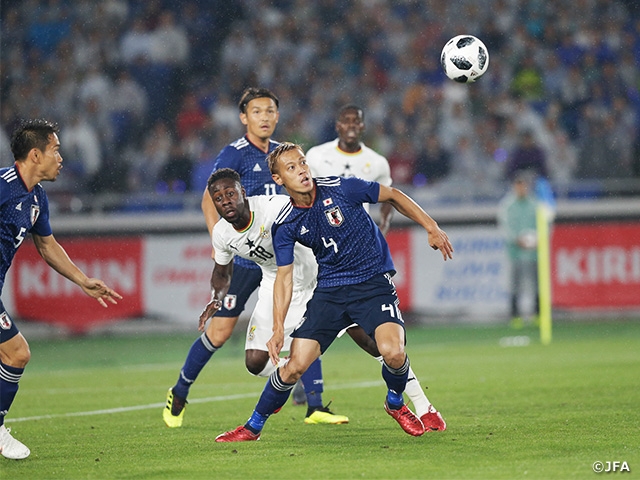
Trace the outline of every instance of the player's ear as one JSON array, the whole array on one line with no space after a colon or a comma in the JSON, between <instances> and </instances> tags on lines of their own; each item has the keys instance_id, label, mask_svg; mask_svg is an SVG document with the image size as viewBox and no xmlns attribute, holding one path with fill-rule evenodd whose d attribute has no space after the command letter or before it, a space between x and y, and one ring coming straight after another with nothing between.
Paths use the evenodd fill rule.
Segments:
<instances>
[{"instance_id":1,"label":"player's ear","mask_svg":"<svg viewBox=\"0 0 640 480\"><path fill-rule=\"evenodd\" d=\"M246 126L248 124L247 117L246 113L240 113L239 116L241 123Z\"/></svg>"},{"instance_id":2,"label":"player's ear","mask_svg":"<svg viewBox=\"0 0 640 480\"><path fill-rule=\"evenodd\" d=\"M281 186L283 185L283 181L282 180L278 174L274 173L273 175L272 173L272 178L277 185Z\"/></svg>"},{"instance_id":3,"label":"player's ear","mask_svg":"<svg viewBox=\"0 0 640 480\"><path fill-rule=\"evenodd\" d=\"M35 162L36 163L40 163L40 159L42 154L43 154L38 148L34 147L29 152L27 156L28 159Z\"/></svg>"}]
</instances>

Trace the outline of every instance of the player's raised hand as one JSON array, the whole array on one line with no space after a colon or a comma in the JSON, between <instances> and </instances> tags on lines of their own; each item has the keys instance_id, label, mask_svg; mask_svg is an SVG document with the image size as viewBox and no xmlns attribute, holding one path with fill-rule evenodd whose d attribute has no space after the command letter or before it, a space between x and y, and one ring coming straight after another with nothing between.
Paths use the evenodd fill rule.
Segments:
<instances>
[{"instance_id":1,"label":"player's raised hand","mask_svg":"<svg viewBox=\"0 0 640 480\"><path fill-rule=\"evenodd\" d=\"M448 259L452 259L453 247L446 233L441 229L438 226L435 231L429 233L428 238L430 246L435 250L440 250L442 254L445 261Z\"/></svg>"},{"instance_id":2,"label":"player's raised hand","mask_svg":"<svg viewBox=\"0 0 640 480\"><path fill-rule=\"evenodd\" d=\"M277 366L280 360L279 356L281 351L284 344L284 333L280 331L275 331L271 338L267 343L270 358L273 364Z\"/></svg>"},{"instance_id":3,"label":"player's raised hand","mask_svg":"<svg viewBox=\"0 0 640 480\"><path fill-rule=\"evenodd\" d=\"M204 332L206 323L222 306L222 302L217 299L212 299L206 306L203 311L200 315L199 320L199 324L198 329L200 332Z\"/></svg>"},{"instance_id":4,"label":"player's raised hand","mask_svg":"<svg viewBox=\"0 0 640 480\"><path fill-rule=\"evenodd\" d=\"M117 304L116 298L120 300L124 297L109 287L101 280L94 278L87 278L85 282L80 285L80 286L85 293L93 298L97 299L100 304L104 307L107 308L106 300L113 304Z\"/></svg>"}]
</instances>

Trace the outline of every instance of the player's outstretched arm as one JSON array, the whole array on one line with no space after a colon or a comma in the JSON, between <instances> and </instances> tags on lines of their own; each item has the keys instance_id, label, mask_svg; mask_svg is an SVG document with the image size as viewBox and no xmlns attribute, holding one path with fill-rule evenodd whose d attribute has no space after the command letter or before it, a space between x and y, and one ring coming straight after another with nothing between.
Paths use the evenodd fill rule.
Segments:
<instances>
[{"instance_id":1,"label":"player's outstretched arm","mask_svg":"<svg viewBox=\"0 0 640 480\"><path fill-rule=\"evenodd\" d=\"M274 365L278 365L280 352L284 344L284 328L285 318L288 311L292 296L293 288L293 263L288 265L278 267L274 283L273 302L273 335L267 343L270 358Z\"/></svg>"},{"instance_id":2,"label":"player's outstretched arm","mask_svg":"<svg viewBox=\"0 0 640 480\"><path fill-rule=\"evenodd\" d=\"M397 211L420 225L427 231L430 246L434 249L440 250L444 260L452 259L453 247L446 233L440 229L436 221L431 218L415 201L398 189L391 187L380 185L380 191L378 201L391 204Z\"/></svg>"},{"instance_id":3,"label":"player's outstretched arm","mask_svg":"<svg viewBox=\"0 0 640 480\"><path fill-rule=\"evenodd\" d=\"M213 229L216 224L220 218L214 205L211 197L206 187L202 197L201 204L201 208L208 230L210 238L211 237ZM216 258L215 257L215 252L212 248L212 259Z\"/></svg>"},{"instance_id":4,"label":"player's outstretched arm","mask_svg":"<svg viewBox=\"0 0 640 480\"><path fill-rule=\"evenodd\" d=\"M223 306L223 301L228 291L230 285L233 272L233 261L226 265L222 265L215 263L210 282L211 288L211 299L204 309L199 318L199 323L198 330L204 333L206 322Z\"/></svg>"},{"instance_id":5,"label":"player's outstretched arm","mask_svg":"<svg viewBox=\"0 0 640 480\"><path fill-rule=\"evenodd\" d=\"M107 307L105 300L113 304L117 304L116 299L122 299L121 295L107 286L102 280L94 278L90 278L74 264L64 249L56 240L53 235L45 236L41 236L33 234L32 236L37 250L46 263L63 276L76 284L88 295L96 299L103 307Z\"/></svg>"},{"instance_id":6,"label":"player's outstretched arm","mask_svg":"<svg viewBox=\"0 0 640 480\"><path fill-rule=\"evenodd\" d=\"M382 203L380 206L380 220L379 227L383 235L386 236L390 228L393 215L393 210L392 206L388 203Z\"/></svg>"}]
</instances>

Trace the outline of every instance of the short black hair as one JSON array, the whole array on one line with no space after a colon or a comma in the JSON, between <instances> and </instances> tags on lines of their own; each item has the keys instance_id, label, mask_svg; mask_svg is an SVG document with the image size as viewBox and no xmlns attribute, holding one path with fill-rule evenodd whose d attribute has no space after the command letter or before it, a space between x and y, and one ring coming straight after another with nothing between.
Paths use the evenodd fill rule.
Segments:
<instances>
[{"instance_id":1,"label":"short black hair","mask_svg":"<svg viewBox=\"0 0 640 480\"><path fill-rule=\"evenodd\" d=\"M281 142L267 157L267 163L271 173L276 174L278 173L277 166L277 162L282 155L287 152L296 149L301 150L299 151L304 152L303 148L299 145L291 142Z\"/></svg>"},{"instance_id":2,"label":"short black hair","mask_svg":"<svg viewBox=\"0 0 640 480\"><path fill-rule=\"evenodd\" d=\"M277 108L279 108L279 99L274 93L269 90L265 88L260 88L250 87L245 89L242 95L238 104L239 109L241 113L246 113L246 109L249 102L254 99L259 98L271 98L275 103Z\"/></svg>"},{"instance_id":3,"label":"short black hair","mask_svg":"<svg viewBox=\"0 0 640 480\"><path fill-rule=\"evenodd\" d=\"M31 119L29 120L23 120L12 134L11 143L11 148L15 161L19 161L24 160L32 149L36 148L44 152L50 141L51 136L60 132L57 124L44 119Z\"/></svg>"},{"instance_id":4,"label":"short black hair","mask_svg":"<svg viewBox=\"0 0 640 480\"><path fill-rule=\"evenodd\" d=\"M346 105L345 105L339 109L337 119L339 120L342 115L349 111L355 111L361 118L363 122L364 120L364 112L362 108L357 105L353 104L348 104Z\"/></svg>"},{"instance_id":5,"label":"short black hair","mask_svg":"<svg viewBox=\"0 0 640 480\"><path fill-rule=\"evenodd\" d=\"M207 190L209 190L214 183L219 180L224 179L231 179L241 185L241 178L239 174L234 170L230 168L222 168L213 172L210 176L207 183Z\"/></svg>"}]
</instances>

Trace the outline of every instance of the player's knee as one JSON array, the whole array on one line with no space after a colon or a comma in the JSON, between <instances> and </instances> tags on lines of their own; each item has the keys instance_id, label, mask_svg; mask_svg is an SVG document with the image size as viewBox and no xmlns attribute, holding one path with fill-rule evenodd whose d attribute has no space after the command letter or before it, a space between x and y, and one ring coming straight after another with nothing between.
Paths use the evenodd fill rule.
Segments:
<instances>
[{"instance_id":1,"label":"player's knee","mask_svg":"<svg viewBox=\"0 0 640 480\"><path fill-rule=\"evenodd\" d=\"M358 327L352 327L347 330L347 332L356 343L361 348L366 352L372 356L379 357L380 353L377 346L375 342L362 328Z\"/></svg>"},{"instance_id":2,"label":"player's knee","mask_svg":"<svg viewBox=\"0 0 640 480\"><path fill-rule=\"evenodd\" d=\"M260 376L269 362L268 352L266 352L255 350L247 350L245 356L245 365L248 371L253 375Z\"/></svg>"},{"instance_id":3,"label":"player's knee","mask_svg":"<svg viewBox=\"0 0 640 480\"><path fill-rule=\"evenodd\" d=\"M27 365L30 360L31 356L30 348L26 342L18 348L10 351L8 355L4 356L3 361L7 365L19 368L23 368Z\"/></svg>"}]
</instances>

